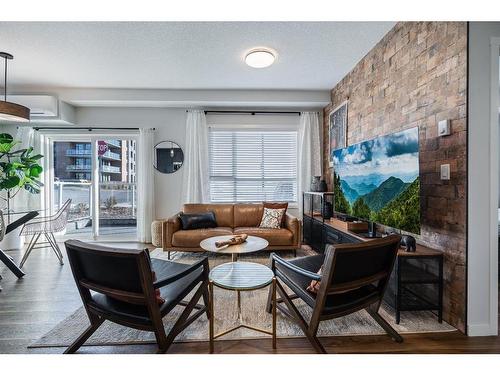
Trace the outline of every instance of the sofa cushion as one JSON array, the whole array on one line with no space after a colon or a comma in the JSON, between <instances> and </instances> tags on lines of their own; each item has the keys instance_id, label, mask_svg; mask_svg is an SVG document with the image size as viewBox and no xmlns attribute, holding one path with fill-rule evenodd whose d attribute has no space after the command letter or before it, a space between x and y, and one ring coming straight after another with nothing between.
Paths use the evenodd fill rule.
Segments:
<instances>
[{"instance_id":1,"label":"sofa cushion","mask_svg":"<svg viewBox=\"0 0 500 375\"><path fill-rule=\"evenodd\" d=\"M234 227L258 227L260 223L262 217L263 211L263 204L234 204Z\"/></svg>"},{"instance_id":2,"label":"sofa cushion","mask_svg":"<svg viewBox=\"0 0 500 375\"><path fill-rule=\"evenodd\" d=\"M286 209L273 209L264 207L264 212L259 227L261 228L276 229L280 229L282 225L282 220L284 216Z\"/></svg>"},{"instance_id":3,"label":"sofa cushion","mask_svg":"<svg viewBox=\"0 0 500 375\"><path fill-rule=\"evenodd\" d=\"M278 209L285 209L285 212L282 217L281 227L283 227L285 226L286 216L285 214L288 207L288 203L286 202L263 202L263 208Z\"/></svg>"},{"instance_id":4,"label":"sofa cushion","mask_svg":"<svg viewBox=\"0 0 500 375\"><path fill-rule=\"evenodd\" d=\"M234 208L234 204L184 204L182 212L188 214L207 212L211 211L215 214L215 218L218 226L223 227L229 227L233 228L234 226L233 220Z\"/></svg>"},{"instance_id":5,"label":"sofa cushion","mask_svg":"<svg viewBox=\"0 0 500 375\"><path fill-rule=\"evenodd\" d=\"M206 228L215 228L218 226L214 214L211 210L207 212L190 214L182 213L178 214L181 221L183 230L199 229Z\"/></svg>"},{"instance_id":6,"label":"sofa cushion","mask_svg":"<svg viewBox=\"0 0 500 375\"><path fill-rule=\"evenodd\" d=\"M216 228L210 228L187 230L180 230L173 233L172 238L172 246L177 247L194 248L198 248L201 241L207 238L216 236L229 235L233 234L232 228L228 227L218 227Z\"/></svg>"},{"instance_id":7,"label":"sofa cushion","mask_svg":"<svg viewBox=\"0 0 500 375\"><path fill-rule=\"evenodd\" d=\"M244 233L266 239L269 243L270 246L285 246L293 244L293 233L287 229L283 228L277 229L272 229L253 227L239 227L234 229L234 234L242 234Z\"/></svg>"}]
</instances>

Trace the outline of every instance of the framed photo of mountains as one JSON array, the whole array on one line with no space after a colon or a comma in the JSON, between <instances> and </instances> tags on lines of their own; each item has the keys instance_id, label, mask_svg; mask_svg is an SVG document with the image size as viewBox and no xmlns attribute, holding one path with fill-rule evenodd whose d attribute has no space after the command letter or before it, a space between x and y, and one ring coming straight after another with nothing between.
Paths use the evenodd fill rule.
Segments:
<instances>
[{"instance_id":1,"label":"framed photo of mountains","mask_svg":"<svg viewBox=\"0 0 500 375\"><path fill-rule=\"evenodd\" d=\"M334 210L339 213L370 221L411 233L420 234L420 191L419 168L419 140L418 127L416 127L362 142L332 152L334 173L333 182L335 197Z\"/></svg>"},{"instance_id":2,"label":"framed photo of mountains","mask_svg":"<svg viewBox=\"0 0 500 375\"><path fill-rule=\"evenodd\" d=\"M330 113L329 118L329 157L330 167L334 166L333 165L333 151L340 149L345 148L347 144L347 108L348 102L344 101Z\"/></svg>"}]
</instances>

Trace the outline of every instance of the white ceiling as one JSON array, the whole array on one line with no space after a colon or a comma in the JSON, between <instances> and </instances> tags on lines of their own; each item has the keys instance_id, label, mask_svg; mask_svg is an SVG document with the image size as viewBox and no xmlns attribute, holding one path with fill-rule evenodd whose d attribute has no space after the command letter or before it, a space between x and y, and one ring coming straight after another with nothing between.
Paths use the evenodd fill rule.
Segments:
<instances>
[{"instance_id":1,"label":"white ceiling","mask_svg":"<svg viewBox=\"0 0 500 375\"><path fill-rule=\"evenodd\" d=\"M300 22L172 22L150 23L137 22L103 23L82 23L0 22L0 50L12 53L15 58L9 65L9 83L16 91L24 87L39 88L61 87L92 88L201 89L257 89L324 90L330 89L394 26L395 22L322 22L318 23ZM246 51L257 46L269 46L279 53L277 62L268 69L254 69L246 66L243 61Z\"/></svg>"}]
</instances>

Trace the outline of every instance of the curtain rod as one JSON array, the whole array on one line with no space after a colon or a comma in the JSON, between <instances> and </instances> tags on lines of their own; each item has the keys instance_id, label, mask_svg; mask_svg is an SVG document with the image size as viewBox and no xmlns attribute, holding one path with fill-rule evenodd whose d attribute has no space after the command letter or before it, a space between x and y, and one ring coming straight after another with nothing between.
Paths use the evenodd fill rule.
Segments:
<instances>
[{"instance_id":1,"label":"curtain rod","mask_svg":"<svg viewBox=\"0 0 500 375\"><path fill-rule=\"evenodd\" d=\"M252 115L263 114L291 114L300 115L300 112L296 111L245 111L229 110L223 111L225 110L207 110L203 112L206 114L212 113L215 114L248 114Z\"/></svg>"},{"instance_id":2,"label":"curtain rod","mask_svg":"<svg viewBox=\"0 0 500 375\"><path fill-rule=\"evenodd\" d=\"M34 130L42 130L46 129L51 130L86 130L90 131L95 130L139 130L142 128L136 128L138 127L133 128L131 127L127 128L123 127L116 128L98 127L33 127ZM156 128L151 128L152 130L156 130Z\"/></svg>"}]
</instances>

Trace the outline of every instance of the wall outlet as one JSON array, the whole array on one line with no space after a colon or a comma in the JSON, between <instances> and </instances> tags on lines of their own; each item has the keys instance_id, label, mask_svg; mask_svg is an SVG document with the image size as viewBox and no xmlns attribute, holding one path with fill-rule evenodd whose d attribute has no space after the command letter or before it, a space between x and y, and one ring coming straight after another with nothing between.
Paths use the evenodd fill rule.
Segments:
<instances>
[{"instance_id":1,"label":"wall outlet","mask_svg":"<svg viewBox=\"0 0 500 375\"><path fill-rule=\"evenodd\" d=\"M448 120L442 120L438 122L438 135L441 136L447 136L451 134L450 123L450 121Z\"/></svg>"},{"instance_id":2,"label":"wall outlet","mask_svg":"<svg viewBox=\"0 0 500 375\"><path fill-rule=\"evenodd\" d=\"M440 166L440 176L441 180L450 180L450 164L444 164Z\"/></svg>"}]
</instances>

